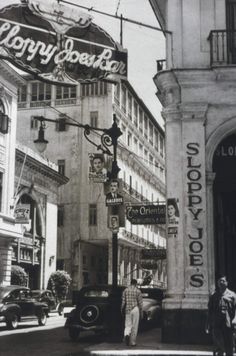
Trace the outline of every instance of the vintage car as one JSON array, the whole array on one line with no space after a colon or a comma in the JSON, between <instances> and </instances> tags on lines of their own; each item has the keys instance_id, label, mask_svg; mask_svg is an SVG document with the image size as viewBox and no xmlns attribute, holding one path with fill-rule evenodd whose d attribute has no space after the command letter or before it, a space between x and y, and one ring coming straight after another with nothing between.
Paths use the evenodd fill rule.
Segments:
<instances>
[{"instance_id":1,"label":"vintage car","mask_svg":"<svg viewBox=\"0 0 236 356\"><path fill-rule=\"evenodd\" d=\"M96 333L101 332L110 333L115 332L117 335L123 332L123 327L124 319L121 313L121 307L122 293L125 287L121 286L117 286L115 290L109 285L102 285L98 286L87 286L82 288L77 294L75 302L76 306L69 314L66 320L65 327L68 329L70 338L75 341L82 331L93 331ZM163 298L163 292L160 290L158 291L151 288L140 288L143 296L143 308L144 316L140 323L140 327L145 327L150 324L159 325L161 318L161 301Z\"/></svg>"},{"instance_id":2,"label":"vintage car","mask_svg":"<svg viewBox=\"0 0 236 356\"><path fill-rule=\"evenodd\" d=\"M26 287L12 285L10 286L0 286L0 322L5 322L8 329L17 329L19 321L33 320L37 320L39 325L45 325L47 320L48 307L46 303L40 302L32 298L32 294L30 289Z\"/></svg>"},{"instance_id":3,"label":"vintage car","mask_svg":"<svg viewBox=\"0 0 236 356\"><path fill-rule=\"evenodd\" d=\"M48 290L32 290L32 297L39 301L47 304L49 312L56 310L57 306L57 303L55 298L52 293L52 291Z\"/></svg>"}]
</instances>

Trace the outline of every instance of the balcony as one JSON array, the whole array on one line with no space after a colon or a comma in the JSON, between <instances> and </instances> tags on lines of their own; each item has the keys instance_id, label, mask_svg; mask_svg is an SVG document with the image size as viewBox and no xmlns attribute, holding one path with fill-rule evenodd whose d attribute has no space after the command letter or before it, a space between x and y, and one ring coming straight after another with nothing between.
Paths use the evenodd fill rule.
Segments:
<instances>
[{"instance_id":1,"label":"balcony","mask_svg":"<svg viewBox=\"0 0 236 356\"><path fill-rule=\"evenodd\" d=\"M210 42L210 62L211 66L214 65L221 65L221 66L225 65L236 64L236 31L226 30L214 30L210 32L208 39Z\"/></svg>"}]
</instances>

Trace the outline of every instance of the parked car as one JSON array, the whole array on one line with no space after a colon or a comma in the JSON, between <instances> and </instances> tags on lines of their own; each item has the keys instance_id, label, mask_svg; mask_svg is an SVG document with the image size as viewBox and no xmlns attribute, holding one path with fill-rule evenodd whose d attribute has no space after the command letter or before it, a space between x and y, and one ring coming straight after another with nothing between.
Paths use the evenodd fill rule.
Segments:
<instances>
[{"instance_id":1,"label":"parked car","mask_svg":"<svg viewBox=\"0 0 236 356\"><path fill-rule=\"evenodd\" d=\"M10 286L0 286L0 322L5 322L8 329L17 329L19 321L23 321L36 319L39 325L45 325L47 320L48 307L46 303L42 303L32 298L32 294L30 289L26 287L12 285Z\"/></svg>"},{"instance_id":2,"label":"parked car","mask_svg":"<svg viewBox=\"0 0 236 356\"><path fill-rule=\"evenodd\" d=\"M65 326L68 330L70 338L75 341L79 336L80 332L85 331L104 332L109 333L114 326L120 331L123 330L123 325L124 319L121 314L120 309L121 307L122 293L125 288L124 286L118 286L114 291L110 285L102 285L98 286L88 286L81 289L77 295L76 307L70 312L66 320ZM143 305L144 317L141 321L141 327L152 323L154 324L160 322L161 314L161 301L163 298L163 291L154 291L154 289L148 288L140 288L143 296Z\"/></svg>"},{"instance_id":3,"label":"parked car","mask_svg":"<svg viewBox=\"0 0 236 356\"><path fill-rule=\"evenodd\" d=\"M39 301L47 304L49 312L56 310L57 304L56 300L52 293L52 291L48 290L32 290L32 297Z\"/></svg>"}]
</instances>

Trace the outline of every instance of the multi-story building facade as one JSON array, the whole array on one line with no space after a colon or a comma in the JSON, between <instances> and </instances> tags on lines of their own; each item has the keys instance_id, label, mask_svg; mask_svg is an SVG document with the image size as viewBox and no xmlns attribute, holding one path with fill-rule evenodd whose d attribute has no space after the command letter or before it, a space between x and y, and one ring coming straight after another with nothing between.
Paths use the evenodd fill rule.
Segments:
<instances>
[{"instance_id":1,"label":"multi-story building facade","mask_svg":"<svg viewBox=\"0 0 236 356\"><path fill-rule=\"evenodd\" d=\"M166 66L162 67L160 61L158 68L161 69L154 78L163 107L163 114L166 124L166 157L167 179L167 198L175 198L179 200L180 212L178 230L175 237L169 235L167 247L168 267L168 297L164 302L164 313L163 336L165 341L197 342L205 340L204 325L209 293L214 290L216 278L221 274L227 274L230 288L236 290L235 257L236 250L235 227L235 184L236 180L235 161L236 136L235 131L236 118L235 113L236 106L235 93L236 86L235 29L235 16L236 2L231 0L222 1L202 0L173 0L169 1L149 0L166 36Z\"/></svg>"},{"instance_id":2,"label":"multi-story building facade","mask_svg":"<svg viewBox=\"0 0 236 356\"><path fill-rule=\"evenodd\" d=\"M16 125L17 115L17 87L26 83L13 69L4 62L0 60L0 145L0 285L6 285L10 284L11 272L11 266L12 246L13 242L18 240L21 236L19 226L15 225L14 220L14 211L12 207L14 194L15 150Z\"/></svg>"},{"instance_id":3,"label":"multi-story building facade","mask_svg":"<svg viewBox=\"0 0 236 356\"><path fill-rule=\"evenodd\" d=\"M18 137L19 141L28 146L33 147L33 142L38 136L38 125L35 116L43 116L53 120L57 120L56 124L46 122L45 137L49 142L45 155L59 165L59 171L67 176L70 180L67 185L60 188L59 201L58 228L58 268L67 270L72 276L74 289L88 283L102 283L111 282L112 250L112 233L108 226L108 214L105 202L105 192L103 183L95 183L88 178L90 165L89 154L94 154L98 152L91 143L84 138L84 130L75 126L66 125L66 123L76 123L87 124L97 128L110 128L113 121L113 114L116 114L118 124L123 134L119 140L118 149L118 164L121 169L119 177L123 182L124 203L164 202L165 198L165 171L164 132L128 81L123 81L117 85L101 82L90 84L82 84L75 87L67 87L53 86L35 81L28 77L27 84L19 93L18 113L19 117ZM140 249L150 247L165 248L165 231L162 225L146 225L132 226L126 218L118 234L118 283L127 283L131 277L143 278L145 274L140 264ZM166 261L158 261L158 268L153 271L155 283L166 284ZM91 131L89 137L92 142L101 143L101 138L98 132ZM110 158L106 156L106 165L110 164Z\"/></svg>"},{"instance_id":4,"label":"multi-story building facade","mask_svg":"<svg viewBox=\"0 0 236 356\"><path fill-rule=\"evenodd\" d=\"M36 152L17 143L16 148L15 181L14 206L15 211L20 210L20 216L19 221L17 221L17 214L15 214L16 222L18 223L21 235L18 240L12 243L12 264L21 266L28 275L28 286L33 289L41 289L46 288L50 274L56 270L57 242L57 220L58 198L58 187L68 182L68 178L58 173L58 169L57 165L45 159ZM22 210L26 207L29 211L29 215L25 222L21 222Z\"/></svg>"}]
</instances>

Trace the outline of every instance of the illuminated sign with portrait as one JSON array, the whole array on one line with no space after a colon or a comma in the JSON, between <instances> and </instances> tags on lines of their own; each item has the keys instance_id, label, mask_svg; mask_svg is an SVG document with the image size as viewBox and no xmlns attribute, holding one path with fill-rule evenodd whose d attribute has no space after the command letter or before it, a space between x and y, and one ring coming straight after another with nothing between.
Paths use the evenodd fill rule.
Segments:
<instances>
[{"instance_id":1,"label":"illuminated sign with portrait","mask_svg":"<svg viewBox=\"0 0 236 356\"><path fill-rule=\"evenodd\" d=\"M127 52L118 44L102 29L92 22L92 18L89 14L79 11L75 8L70 8L63 5L56 1L52 3L45 0L22 0L22 4L13 4L0 9L0 57L9 61L25 72L31 73L39 79L56 84L66 85L75 85L79 82L90 82L105 79L114 81L117 77L127 77Z\"/></svg>"}]
</instances>

